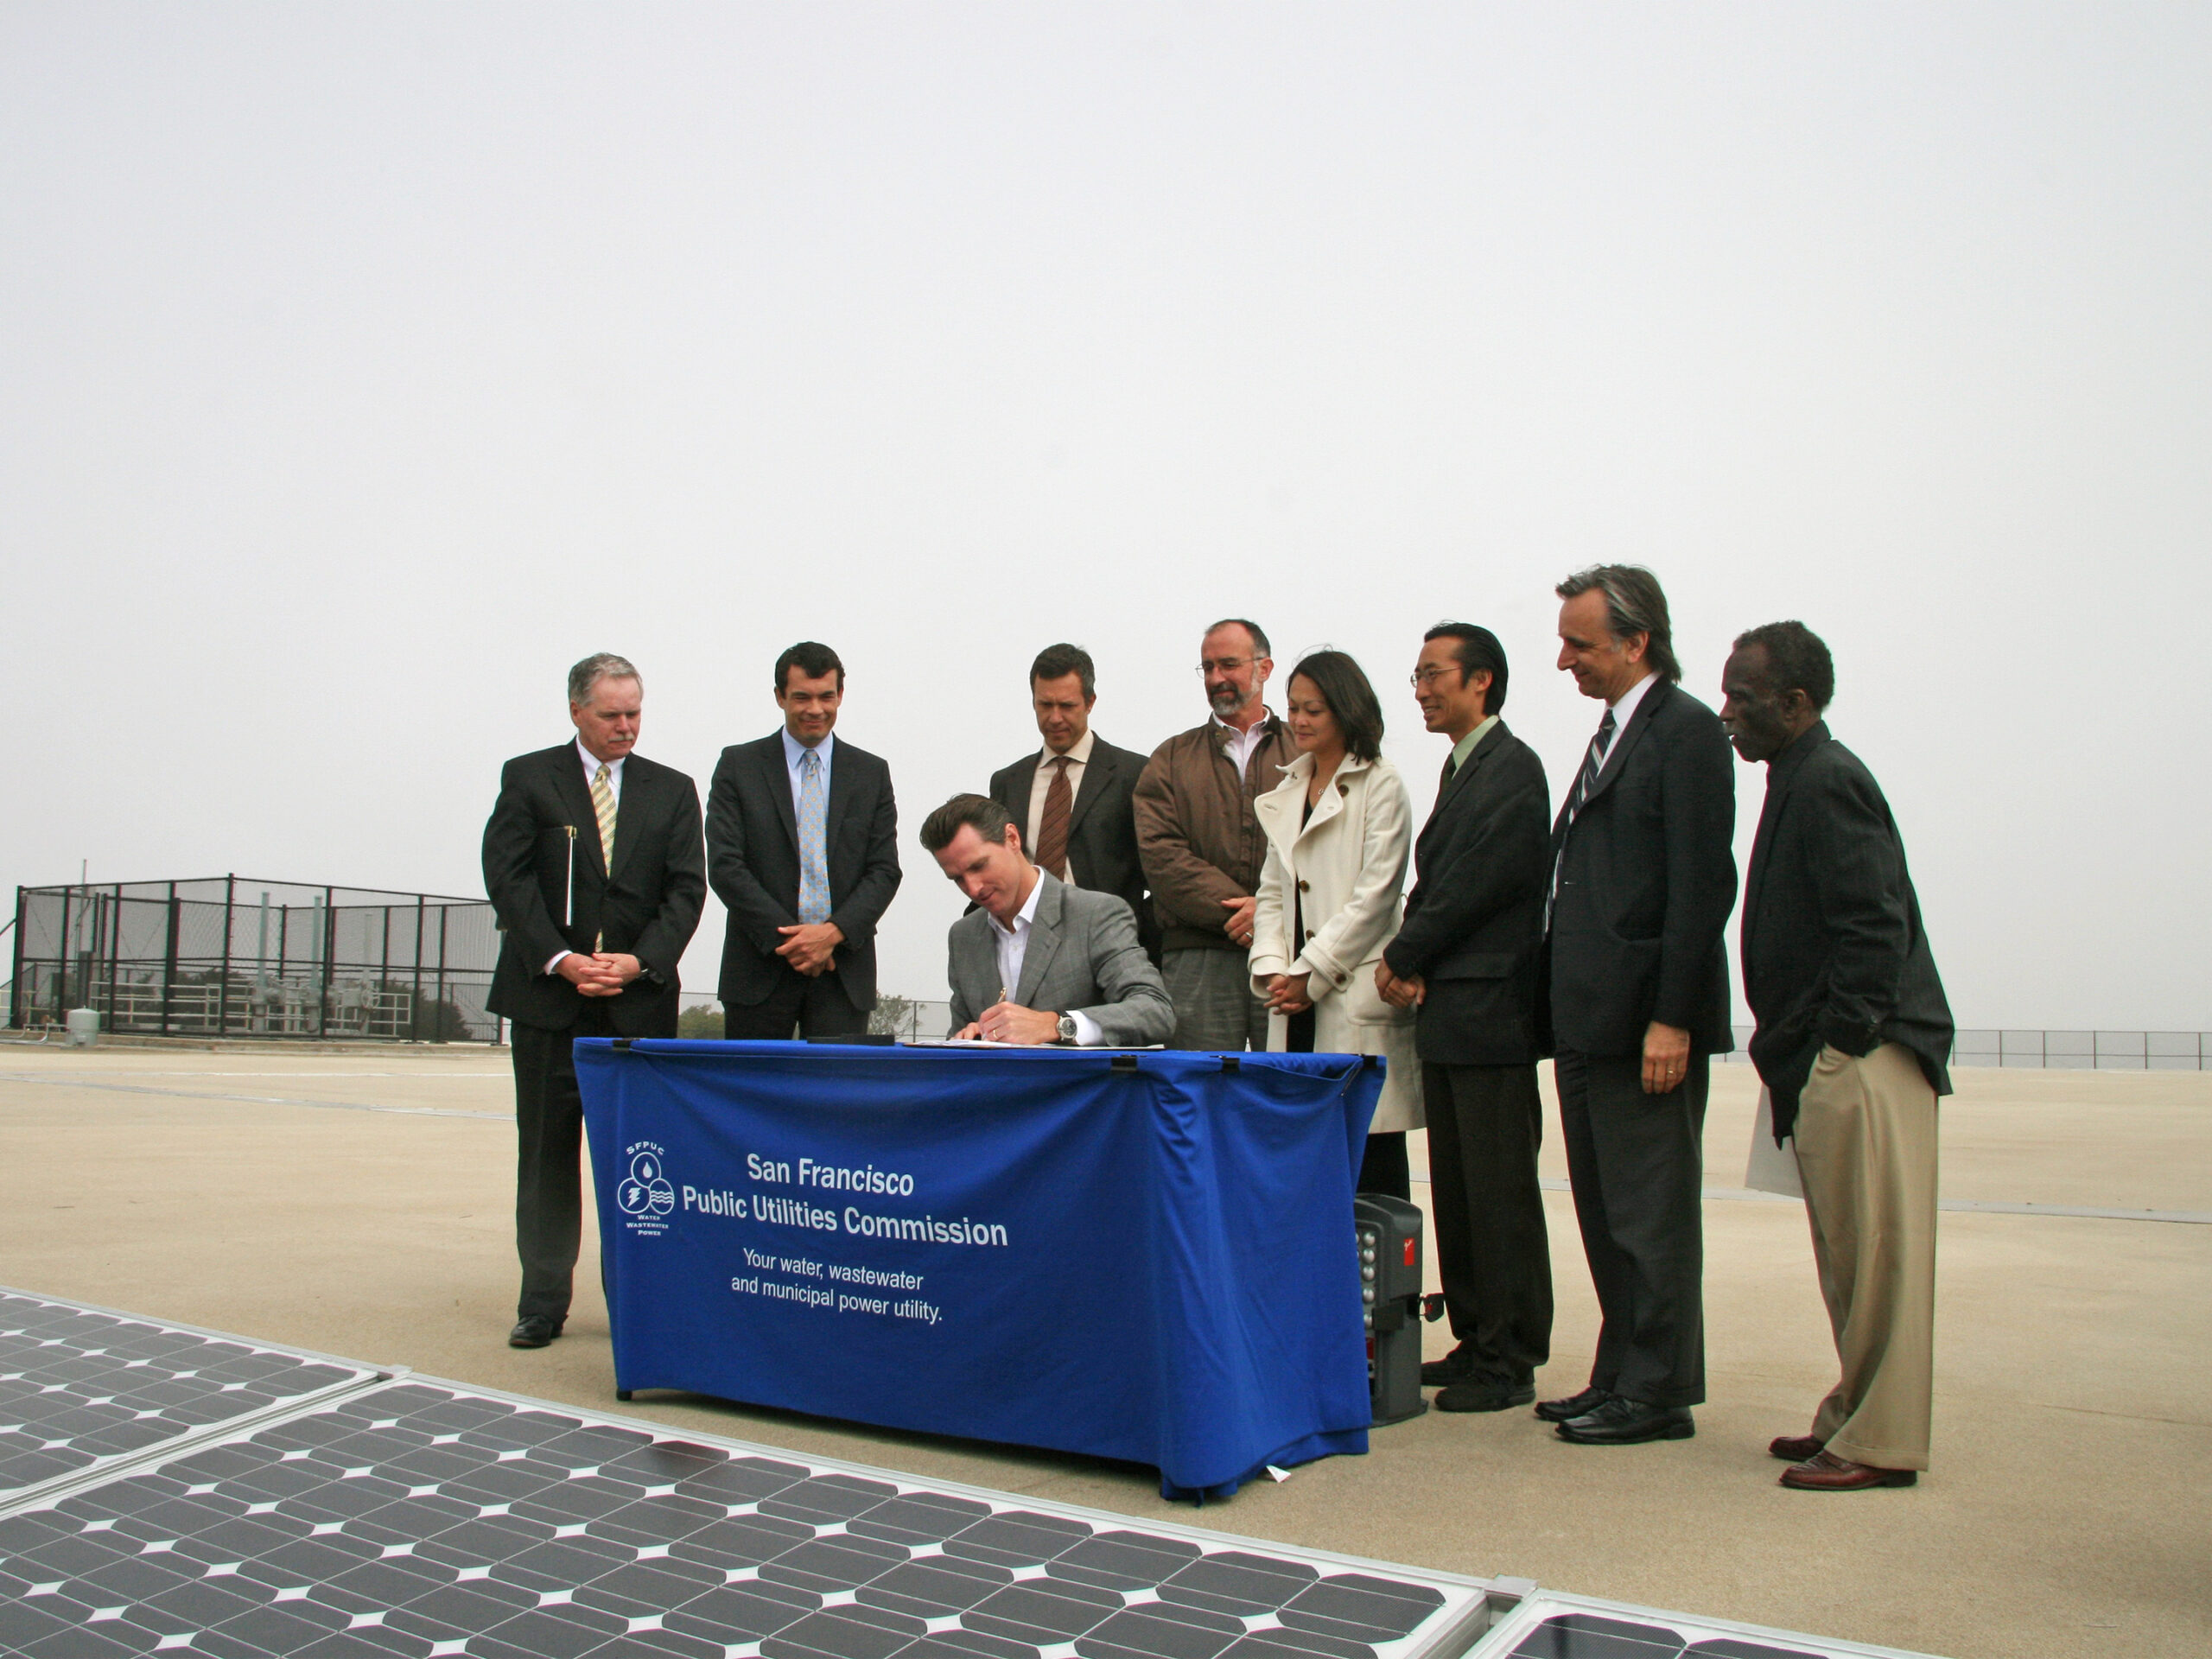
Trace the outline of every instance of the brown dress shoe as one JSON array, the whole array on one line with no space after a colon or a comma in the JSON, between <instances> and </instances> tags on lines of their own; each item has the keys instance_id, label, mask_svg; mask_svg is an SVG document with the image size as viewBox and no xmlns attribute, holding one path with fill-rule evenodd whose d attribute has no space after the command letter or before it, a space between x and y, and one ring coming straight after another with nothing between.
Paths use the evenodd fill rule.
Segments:
<instances>
[{"instance_id":1,"label":"brown dress shoe","mask_svg":"<svg viewBox=\"0 0 2212 1659\"><path fill-rule=\"evenodd\" d=\"M1825 1442L1812 1435L1777 1437L1770 1443L1770 1456L1790 1463L1802 1462L1815 1458L1824 1449Z\"/></svg>"},{"instance_id":2,"label":"brown dress shoe","mask_svg":"<svg viewBox=\"0 0 2212 1659\"><path fill-rule=\"evenodd\" d=\"M1795 1489L1828 1491L1855 1491L1875 1487L1909 1487L1916 1484L1917 1471L1911 1470L1894 1470L1859 1464L1822 1450L1811 1458L1793 1465L1780 1476L1780 1484Z\"/></svg>"}]
</instances>

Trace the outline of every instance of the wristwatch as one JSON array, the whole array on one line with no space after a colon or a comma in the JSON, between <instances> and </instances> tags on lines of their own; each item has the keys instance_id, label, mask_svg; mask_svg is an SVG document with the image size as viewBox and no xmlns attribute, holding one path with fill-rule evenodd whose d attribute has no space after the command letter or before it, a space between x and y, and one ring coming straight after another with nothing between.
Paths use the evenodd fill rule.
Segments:
<instances>
[{"instance_id":1,"label":"wristwatch","mask_svg":"<svg viewBox=\"0 0 2212 1659\"><path fill-rule=\"evenodd\" d=\"M1058 1017L1058 1041L1067 1044L1074 1044L1077 1036L1077 1027L1073 1014L1063 1011Z\"/></svg>"}]
</instances>

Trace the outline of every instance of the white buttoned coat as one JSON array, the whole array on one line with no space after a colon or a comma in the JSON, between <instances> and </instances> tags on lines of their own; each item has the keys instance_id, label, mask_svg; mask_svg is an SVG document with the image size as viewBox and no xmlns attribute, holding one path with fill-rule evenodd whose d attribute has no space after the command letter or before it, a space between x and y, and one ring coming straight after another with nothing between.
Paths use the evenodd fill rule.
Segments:
<instances>
[{"instance_id":1,"label":"white buttoned coat","mask_svg":"<svg viewBox=\"0 0 2212 1659\"><path fill-rule=\"evenodd\" d=\"M1268 844L1256 897L1249 969L1256 994L1263 995L1273 975L1309 973L1308 993L1314 1003L1316 1052L1378 1054L1388 1058L1386 1085L1370 1126L1370 1134L1419 1128L1425 1123L1413 1010L1392 1008L1375 988L1375 967L1402 921L1402 890L1412 837L1410 798L1399 772L1386 759L1367 762L1346 756L1302 827L1300 821L1314 761L1300 753L1286 769L1281 784L1255 803ZM1293 949L1293 889L1297 894L1307 937L1302 952ZM1270 1017L1268 1048L1278 1052L1285 1047L1287 1020L1275 1014Z\"/></svg>"}]
</instances>

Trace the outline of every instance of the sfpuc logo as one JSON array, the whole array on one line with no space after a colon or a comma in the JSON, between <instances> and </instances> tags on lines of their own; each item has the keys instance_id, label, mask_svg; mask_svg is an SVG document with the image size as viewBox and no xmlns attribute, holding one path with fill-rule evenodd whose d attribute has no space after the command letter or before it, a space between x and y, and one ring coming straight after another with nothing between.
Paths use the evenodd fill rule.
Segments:
<instances>
[{"instance_id":1,"label":"sfpuc logo","mask_svg":"<svg viewBox=\"0 0 2212 1659\"><path fill-rule=\"evenodd\" d=\"M627 1219L626 1224L632 1232L657 1235L665 1230L665 1218L674 1208L675 1192L664 1171L664 1148L655 1142L639 1141L624 1148L630 1160L629 1170L617 1188L617 1204Z\"/></svg>"}]
</instances>

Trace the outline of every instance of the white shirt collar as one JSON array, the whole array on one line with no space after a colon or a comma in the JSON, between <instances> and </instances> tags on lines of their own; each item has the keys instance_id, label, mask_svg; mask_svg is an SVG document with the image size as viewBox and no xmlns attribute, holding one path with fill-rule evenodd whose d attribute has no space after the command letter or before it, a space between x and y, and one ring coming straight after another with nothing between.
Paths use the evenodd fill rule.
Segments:
<instances>
[{"instance_id":1,"label":"white shirt collar","mask_svg":"<svg viewBox=\"0 0 2212 1659\"><path fill-rule=\"evenodd\" d=\"M574 745L583 767L586 785L588 789L602 764L598 758L592 754L579 736ZM623 768L628 757L626 755L610 763L609 783L619 800Z\"/></svg>"},{"instance_id":2,"label":"white shirt collar","mask_svg":"<svg viewBox=\"0 0 2212 1659\"><path fill-rule=\"evenodd\" d=\"M1016 916L1014 925L1010 927L999 923L995 916L989 917L992 925L1001 935L1020 938L1033 924L1045 884L1046 873L1039 870L1027 898Z\"/></svg>"},{"instance_id":3,"label":"white shirt collar","mask_svg":"<svg viewBox=\"0 0 2212 1659\"><path fill-rule=\"evenodd\" d=\"M1096 741L1095 733L1087 728L1083 736L1066 752L1065 756L1075 767L1087 765ZM1047 744L1040 751L1039 764L1040 767L1046 766L1059 756Z\"/></svg>"},{"instance_id":4,"label":"white shirt collar","mask_svg":"<svg viewBox=\"0 0 2212 1659\"><path fill-rule=\"evenodd\" d=\"M1626 726L1644 696L1660 677L1656 671L1647 675L1608 706L1614 717L1617 734Z\"/></svg>"},{"instance_id":5,"label":"white shirt collar","mask_svg":"<svg viewBox=\"0 0 2212 1659\"><path fill-rule=\"evenodd\" d=\"M1262 704L1261 715L1249 729L1241 731L1216 715L1211 717L1214 726L1226 734L1230 747L1236 754L1240 771L1249 768L1250 758L1263 740L1273 715Z\"/></svg>"}]
</instances>

